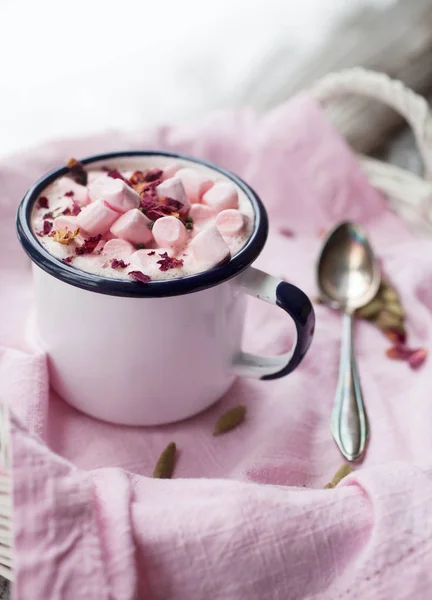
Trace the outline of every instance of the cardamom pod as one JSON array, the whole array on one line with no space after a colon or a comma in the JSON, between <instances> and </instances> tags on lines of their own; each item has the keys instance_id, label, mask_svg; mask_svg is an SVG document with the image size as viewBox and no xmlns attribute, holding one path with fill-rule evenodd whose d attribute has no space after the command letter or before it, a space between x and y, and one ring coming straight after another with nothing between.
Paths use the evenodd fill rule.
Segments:
<instances>
[{"instance_id":1,"label":"cardamom pod","mask_svg":"<svg viewBox=\"0 0 432 600\"><path fill-rule=\"evenodd\" d=\"M402 319L404 318L404 311L402 307L398 301L390 301L385 303L385 310L397 316Z\"/></svg>"},{"instance_id":2,"label":"cardamom pod","mask_svg":"<svg viewBox=\"0 0 432 600\"><path fill-rule=\"evenodd\" d=\"M171 478L174 469L174 465L176 452L176 445L174 442L170 442L160 456L155 466L153 474L153 478L160 478L164 479Z\"/></svg>"},{"instance_id":3,"label":"cardamom pod","mask_svg":"<svg viewBox=\"0 0 432 600\"><path fill-rule=\"evenodd\" d=\"M382 310L379 314L375 320L376 326L383 331L390 329L394 329L401 326L403 323L401 318L396 315L385 310Z\"/></svg>"},{"instance_id":4,"label":"cardamom pod","mask_svg":"<svg viewBox=\"0 0 432 600\"><path fill-rule=\"evenodd\" d=\"M356 311L356 317L364 319L372 319L378 316L378 315L384 306L383 302L378 298L376 297L366 305Z\"/></svg>"},{"instance_id":5,"label":"cardamom pod","mask_svg":"<svg viewBox=\"0 0 432 600\"><path fill-rule=\"evenodd\" d=\"M383 300L387 302L399 302L399 297L396 291L388 284L384 284L381 290L380 291L380 295Z\"/></svg>"},{"instance_id":6,"label":"cardamom pod","mask_svg":"<svg viewBox=\"0 0 432 600\"><path fill-rule=\"evenodd\" d=\"M216 423L213 434L214 436L222 434L231 430L235 428L242 423L245 417L246 411L246 406L240 405L233 408L221 416Z\"/></svg>"},{"instance_id":7,"label":"cardamom pod","mask_svg":"<svg viewBox=\"0 0 432 600\"><path fill-rule=\"evenodd\" d=\"M322 298L320 296L316 296L314 300L315 303L320 305L323 304L324 304Z\"/></svg>"},{"instance_id":8,"label":"cardamom pod","mask_svg":"<svg viewBox=\"0 0 432 600\"><path fill-rule=\"evenodd\" d=\"M352 466L347 463L344 463L336 472L331 482L326 485L325 484L325 489L333 488L336 487L341 480L352 472L353 470Z\"/></svg>"}]
</instances>

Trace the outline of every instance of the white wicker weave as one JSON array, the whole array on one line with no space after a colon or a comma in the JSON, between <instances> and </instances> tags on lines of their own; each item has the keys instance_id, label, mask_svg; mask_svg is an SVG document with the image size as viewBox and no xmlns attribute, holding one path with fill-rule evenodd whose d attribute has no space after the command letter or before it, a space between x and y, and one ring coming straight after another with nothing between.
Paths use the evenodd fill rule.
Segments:
<instances>
[{"instance_id":1,"label":"white wicker weave","mask_svg":"<svg viewBox=\"0 0 432 600\"><path fill-rule=\"evenodd\" d=\"M335 96L349 93L365 95L382 101L401 113L413 129L423 161L426 177L432 177L432 119L427 102L399 82L391 79L386 75L358 68L328 75L319 81L310 92L324 105ZM400 168L367 157L359 156L362 167L374 187L383 193L394 210L415 229L416 233L430 235L432 231L432 183ZM6 407L0 401L0 575L13 581L13 569L12 546L13 537L12 526L12 491L8 415Z\"/></svg>"}]
</instances>

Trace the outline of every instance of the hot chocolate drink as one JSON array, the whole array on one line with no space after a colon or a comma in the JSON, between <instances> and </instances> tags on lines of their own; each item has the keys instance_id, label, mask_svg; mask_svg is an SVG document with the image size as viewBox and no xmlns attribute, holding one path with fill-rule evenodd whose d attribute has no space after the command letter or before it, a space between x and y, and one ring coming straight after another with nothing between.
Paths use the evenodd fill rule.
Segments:
<instances>
[{"instance_id":1,"label":"hot chocolate drink","mask_svg":"<svg viewBox=\"0 0 432 600\"><path fill-rule=\"evenodd\" d=\"M135 280L144 283L154 280L179 278L198 273L229 261L246 243L252 231L254 218L252 206L243 191L221 174L205 166L183 160L176 160L160 156L123 158L87 167L72 159L68 162L69 172L46 187L35 202L32 213L31 223L34 234L42 245L53 255L71 267L109 278Z\"/></svg>"}]
</instances>

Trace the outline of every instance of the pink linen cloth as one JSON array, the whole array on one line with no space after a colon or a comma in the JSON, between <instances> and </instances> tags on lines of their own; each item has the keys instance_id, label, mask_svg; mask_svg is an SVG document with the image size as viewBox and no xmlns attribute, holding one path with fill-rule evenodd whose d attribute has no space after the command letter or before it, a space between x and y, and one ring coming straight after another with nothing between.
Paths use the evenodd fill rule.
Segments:
<instances>
[{"instance_id":1,"label":"pink linen cloth","mask_svg":"<svg viewBox=\"0 0 432 600\"><path fill-rule=\"evenodd\" d=\"M0 232L1 313L0 396L10 407L13 456L15 599L184 600L415 599L427 598L432 587L432 363L426 363L417 373L385 356L388 340L364 321L357 325L356 344L361 378L372 430L366 460L334 490L322 489L343 461L328 430L339 361L340 316L317 304L317 326L312 348L301 366L289 377L269 382L238 380L225 397L208 411L185 422L157 428L116 427L83 416L50 392L45 356L26 342L27 324L32 305L30 262L17 243L13 224L17 205L26 188L38 177L67 158L120 149L151 148L178 150L209 159L239 174L255 188L268 209L271 229L268 243L256 265L301 286L310 296L315 296L314 265L322 242L320 231L348 218L364 225L389 277L399 290L406 310L411 345L429 346L432 333L432 242L415 240L364 177L356 158L312 99L304 94L260 119L249 110L217 114L198 123L131 136L115 134L52 144L0 164L1 209ZM252 300L247 320L246 347L265 353L285 352L292 336L279 310ZM247 405L247 421L236 430L218 438L211 435L216 417L239 402ZM170 440L178 443L179 455L173 480L153 480L150 475L160 453Z\"/></svg>"}]
</instances>

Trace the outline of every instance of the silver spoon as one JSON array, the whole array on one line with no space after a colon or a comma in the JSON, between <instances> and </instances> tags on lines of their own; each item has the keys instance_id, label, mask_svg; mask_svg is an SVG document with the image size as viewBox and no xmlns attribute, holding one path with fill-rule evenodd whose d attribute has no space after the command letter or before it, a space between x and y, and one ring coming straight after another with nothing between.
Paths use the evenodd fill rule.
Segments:
<instances>
[{"instance_id":1,"label":"silver spoon","mask_svg":"<svg viewBox=\"0 0 432 600\"><path fill-rule=\"evenodd\" d=\"M343 312L339 375L331 423L332 434L343 456L350 461L360 458L364 451L368 434L368 425L354 352L353 339L353 314L355 310L365 305L375 297L380 284L380 269L363 228L352 223L346 222L337 226L329 235L324 245L319 259L317 275L320 294L323 302L333 308L338 309Z\"/></svg>"}]
</instances>

